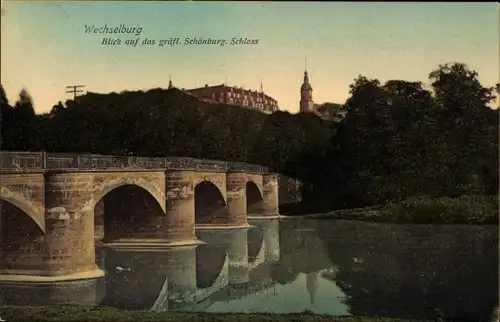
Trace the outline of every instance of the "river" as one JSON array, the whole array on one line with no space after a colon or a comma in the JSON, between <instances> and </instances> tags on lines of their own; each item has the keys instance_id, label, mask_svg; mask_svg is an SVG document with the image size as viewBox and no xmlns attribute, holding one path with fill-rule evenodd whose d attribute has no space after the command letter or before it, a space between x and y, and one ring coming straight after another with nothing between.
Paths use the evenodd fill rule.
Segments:
<instances>
[{"instance_id":1,"label":"river","mask_svg":"<svg viewBox=\"0 0 500 322\"><path fill-rule=\"evenodd\" d=\"M205 243L195 246L156 250L139 249L131 250L100 248L96 250L98 264L107 272L103 279L42 285L0 285L2 305L45 305L66 303L103 305L135 310L229 312L262 312L287 313L307 311L331 315L379 315L396 317L469 319L476 321L488 320L498 300L498 226L450 226L384 224L342 220L296 219L252 220L250 229L224 230L199 230L196 237Z\"/></svg>"}]
</instances>

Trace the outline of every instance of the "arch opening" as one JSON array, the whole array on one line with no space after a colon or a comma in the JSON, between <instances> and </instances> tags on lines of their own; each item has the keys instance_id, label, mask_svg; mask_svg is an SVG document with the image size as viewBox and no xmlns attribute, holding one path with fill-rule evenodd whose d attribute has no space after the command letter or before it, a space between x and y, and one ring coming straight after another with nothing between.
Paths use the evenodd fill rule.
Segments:
<instances>
[{"instance_id":1,"label":"arch opening","mask_svg":"<svg viewBox=\"0 0 500 322\"><path fill-rule=\"evenodd\" d=\"M218 224L227 222L228 218L228 212L226 207L226 203L222 194L216 185L207 181L203 181L195 187L195 224Z\"/></svg>"},{"instance_id":2,"label":"arch opening","mask_svg":"<svg viewBox=\"0 0 500 322\"><path fill-rule=\"evenodd\" d=\"M8 269L35 270L40 267L43 258L40 256L34 256L34 254L41 254L43 251L43 244L44 233L38 224L24 211L15 205L0 198L0 269Z\"/></svg>"},{"instance_id":3,"label":"arch opening","mask_svg":"<svg viewBox=\"0 0 500 322\"><path fill-rule=\"evenodd\" d=\"M224 267L226 259L226 251L220 247L216 245L205 244L197 247L196 252L196 280L197 288L201 289L205 289L211 287L215 283L221 272Z\"/></svg>"},{"instance_id":4,"label":"arch opening","mask_svg":"<svg viewBox=\"0 0 500 322\"><path fill-rule=\"evenodd\" d=\"M253 227L247 231L248 241L248 259L249 263L251 263L255 262L263 246L264 241L264 237L262 229L259 227Z\"/></svg>"},{"instance_id":5,"label":"arch opening","mask_svg":"<svg viewBox=\"0 0 500 322\"><path fill-rule=\"evenodd\" d=\"M158 235L164 213L162 208L154 197L145 189L136 185L127 184L115 188L110 191L95 204L94 212L95 240L108 243L119 239L142 238L154 238Z\"/></svg>"},{"instance_id":6,"label":"arch opening","mask_svg":"<svg viewBox=\"0 0 500 322\"><path fill-rule=\"evenodd\" d=\"M263 201L263 197L258 187L254 182L250 181L248 181L245 186L246 190L247 210L247 215L251 216L252 215L257 215L261 213L262 205Z\"/></svg>"}]
</instances>

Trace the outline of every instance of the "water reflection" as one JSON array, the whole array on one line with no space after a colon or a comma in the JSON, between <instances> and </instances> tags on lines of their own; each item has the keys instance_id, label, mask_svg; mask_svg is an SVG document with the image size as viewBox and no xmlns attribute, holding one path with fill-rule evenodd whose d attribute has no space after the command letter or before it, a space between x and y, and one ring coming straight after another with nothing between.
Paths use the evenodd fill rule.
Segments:
<instances>
[{"instance_id":1,"label":"water reflection","mask_svg":"<svg viewBox=\"0 0 500 322\"><path fill-rule=\"evenodd\" d=\"M329 258L338 267L323 275L339 286L348 296L347 302L353 315L380 315L398 317L425 318L444 318L480 321L488 321L494 307L498 302L498 226L465 226L399 225L366 223L351 221L336 221L326 225L319 226L319 233L330 249Z\"/></svg>"},{"instance_id":2,"label":"water reflection","mask_svg":"<svg viewBox=\"0 0 500 322\"><path fill-rule=\"evenodd\" d=\"M99 280L93 279L89 280L69 282L40 284L38 285L19 283L0 284L0 305L21 305L44 306L56 304L70 304L93 305L100 303L99 292Z\"/></svg>"},{"instance_id":3,"label":"water reflection","mask_svg":"<svg viewBox=\"0 0 500 322\"><path fill-rule=\"evenodd\" d=\"M305 310L332 315L383 315L405 317L468 317L478 319L489 316L498 297L496 293L498 282L498 242L497 227L425 226L407 226L341 221L291 220L251 220L249 229L217 230L199 230L196 237L206 243L196 246L178 247L152 251L98 248L96 254L99 266L106 271L106 277L98 280L39 285L0 285L3 305L46 305L62 303L98 304L127 309L144 309L157 311L260 312L291 313Z\"/></svg>"}]
</instances>

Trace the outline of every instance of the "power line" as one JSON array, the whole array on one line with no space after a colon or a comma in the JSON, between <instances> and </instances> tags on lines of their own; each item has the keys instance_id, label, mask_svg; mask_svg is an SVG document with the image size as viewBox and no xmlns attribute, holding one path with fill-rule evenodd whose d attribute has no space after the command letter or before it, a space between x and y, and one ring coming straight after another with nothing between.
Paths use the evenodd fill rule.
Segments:
<instances>
[{"instance_id":1,"label":"power line","mask_svg":"<svg viewBox=\"0 0 500 322\"><path fill-rule=\"evenodd\" d=\"M71 86L66 86L66 93L72 93L73 95L73 100L76 101L77 94L86 92L80 88L85 88L85 85L69 85Z\"/></svg>"}]
</instances>

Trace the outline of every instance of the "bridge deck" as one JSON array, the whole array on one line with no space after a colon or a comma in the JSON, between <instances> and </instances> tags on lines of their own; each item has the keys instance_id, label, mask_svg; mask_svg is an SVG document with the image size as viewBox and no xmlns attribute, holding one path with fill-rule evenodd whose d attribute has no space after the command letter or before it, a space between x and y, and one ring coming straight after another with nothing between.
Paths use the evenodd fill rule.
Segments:
<instances>
[{"instance_id":1,"label":"bridge deck","mask_svg":"<svg viewBox=\"0 0 500 322\"><path fill-rule=\"evenodd\" d=\"M220 172L237 172L260 173L269 173L270 169L265 166L242 162L199 159L184 157L148 157L126 156L112 156L89 154L71 154L61 153L27 152L0 151L0 172L4 173L29 172L62 171L143 171L186 170Z\"/></svg>"}]
</instances>

